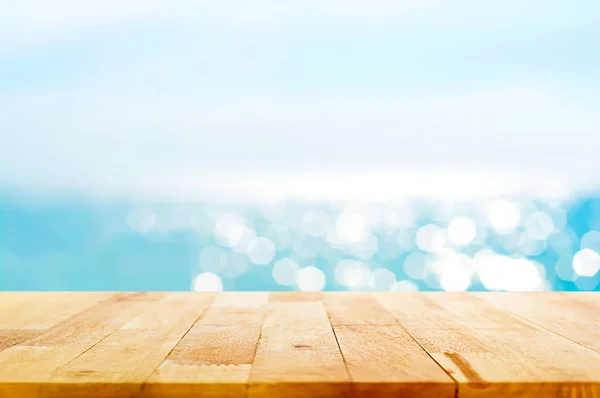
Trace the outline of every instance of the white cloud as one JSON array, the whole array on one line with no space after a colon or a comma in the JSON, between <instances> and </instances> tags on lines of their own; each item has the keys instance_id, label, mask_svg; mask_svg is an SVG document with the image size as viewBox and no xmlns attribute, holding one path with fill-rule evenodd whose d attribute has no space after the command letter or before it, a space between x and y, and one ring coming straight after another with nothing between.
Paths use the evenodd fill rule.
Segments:
<instances>
[{"instance_id":1,"label":"white cloud","mask_svg":"<svg viewBox=\"0 0 600 398\"><path fill-rule=\"evenodd\" d=\"M370 26L378 41L393 40L396 27L415 26L411 33L433 34L442 41L443 55L421 61L432 70L400 72L420 79L445 74L444 65L430 64L453 52L453 42L444 42L446 31L458 35L457 42L470 44L465 38L496 29L495 39L509 37L497 32L507 30L520 41L522 28L550 39L554 30L590 24L600 13L582 12L579 3L568 7L561 1L540 2L460 0L451 6L442 2L427 1L357 0L258 1L126 0L82 1L0 0L0 53L26 45L47 44L84 36L88 29L101 28L101 47L113 50L95 55L96 42L90 44L91 50L70 49L86 61L79 65L66 55L38 59L24 72L12 93L0 97L0 182L52 188L132 190L196 194L204 183L226 192L229 187L219 182L224 174L249 191L280 184L289 191L314 189L335 196L335 187L349 195L358 195L351 183L356 177L382 195L401 188L392 182L401 180L415 192L423 192L421 176L392 174L410 171L435 172L426 178L448 191L463 179L437 173L475 171L500 176L493 183L477 174L466 179L493 190L537 189L534 176L554 176L577 186L588 185L600 163L596 153L599 98L556 85L532 84L530 74L520 81L507 74L502 79L491 73L500 90L464 77L464 91L429 88L411 96L398 81L390 91L396 95L333 96L324 89L345 59L357 60L361 57L331 58L328 72L315 77L296 64L299 73L281 78L282 58L294 64L305 60L318 69L320 50L304 54L319 44L314 40L295 48L294 41L326 35L334 44L338 33L345 43L372 38L360 28ZM140 36L122 48L109 33L117 25L130 26L186 27L184 35L166 38L162 46L136 57ZM361 69L361 82L350 73L338 92L350 92L375 80L377 62ZM335 173L321 180L304 172L384 172L367 176L352 174L337 186ZM65 85L44 71L47 66L70 76ZM284 79L307 77L309 88L299 81L288 90ZM248 43L259 55L244 58L241 48ZM279 178L281 172L298 173L293 184ZM201 33L218 39L201 41ZM533 11L537 22L532 29L530 22ZM36 86L36 76L47 88ZM287 33L296 28L301 37ZM246 33L252 30L263 32L256 36ZM401 55L389 60L402 62ZM69 66L79 73L69 74Z\"/></svg>"},{"instance_id":2,"label":"white cloud","mask_svg":"<svg viewBox=\"0 0 600 398\"><path fill-rule=\"evenodd\" d=\"M52 0L48 1L38 0L0 0L0 52L14 50L26 46L33 46L60 40L72 40L78 33L87 29L101 27L129 21L155 19L168 13L170 2L165 0L85 0L81 1L73 0Z\"/></svg>"},{"instance_id":3,"label":"white cloud","mask_svg":"<svg viewBox=\"0 0 600 398\"><path fill-rule=\"evenodd\" d=\"M8 116L0 120L0 131L11 133L0 135L0 181L25 185L91 189L140 190L157 194L162 191L184 196L200 194L207 187L225 192L236 189L230 182L241 189L269 192L269 186L282 192L319 191L334 196L336 191L357 196L369 186L383 195L404 190L414 193L452 191L461 186L459 194L477 195L477 191L561 190L564 183L579 185L597 181L596 126L600 124L600 118L590 110L575 107L558 91L519 88L450 96L388 101L375 98L347 99L326 99L289 97L250 99L207 104L189 98L135 97L118 96L116 91L108 97L94 96L94 92L68 96L63 93L44 97L5 98L0 104ZM306 172L334 173L338 171L375 173L363 175L352 174L337 185L330 184L339 178L332 174L321 180ZM293 183L277 176L283 171L297 176ZM360 178L362 186L351 191L354 178ZM434 173L423 179L415 171ZM485 175L496 175L496 180L487 179ZM439 171L455 173L451 178ZM476 172L465 177L463 171ZM402 187L392 181L404 181ZM261 172L271 176L263 179Z\"/></svg>"},{"instance_id":4,"label":"white cloud","mask_svg":"<svg viewBox=\"0 0 600 398\"><path fill-rule=\"evenodd\" d=\"M200 29L216 27L238 30L291 29L295 28L305 32L341 25L378 27L381 23L396 26L422 26L425 31L433 30L473 28L485 31L496 29L518 31L531 28L531 17L535 15L535 31L553 30L574 27L592 26L598 22L598 5L582 0L571 2L559 0L547 1L537 0L525 2L518 0L491 1L459 0L451 3L431 0L257 0L250 2L243 0L82 0L0 0L0 49L11 49L59 40L71 40L89 29L133 22L168 23L174 26L188 25Z\"/></svg>"},{"instance_id":5,"label":"white cloud","mask_svg":"<svg viewBox=\"0 0 600 398\"><path fill-rule=\"evenodd\" d=\"M72 27L111 23L129 19L174 17L195 21L202 20L216 22L220 24L235 23L275 23L279 26L287 21L313 17L319 17L334 20L340 19L344 20L387 19L404 15L416 10L431 7L437 8L436 2L429 0L422 1L408 0L393 1L389 0L309 0L302 2L287 0L257 0L250 2L239 0L225 0L217 2L206 0L90 0L83 1L71 0L21 0L17 2L10 0L1 0L2 20L12 25L23 25L27 28L42 27ZM252 29L257 26L247 26Z\"/></svg>"},{"instance_id":6,"label":"white cloud","mask_svg":"<svg viewBox=\"0 0 600 398\"><path fill-rule=\"evenodd\" d=\"M357 20L388 19L431 5L432 1L418 2L411 0L398 1L382 0L369 1L311 0L300 2L288 0L258 0L254 1L230 0L215 1L205 0L65 0L0 0L0 44L12 48L32 44L37 44L59 39L68 39L74 34L88 29L139 21L169 22L175 26L182 24L195 25L199 28L210 26L250 30L289 26L289 24L302 24L311 20Z\"/></svg>"}]
</instances>

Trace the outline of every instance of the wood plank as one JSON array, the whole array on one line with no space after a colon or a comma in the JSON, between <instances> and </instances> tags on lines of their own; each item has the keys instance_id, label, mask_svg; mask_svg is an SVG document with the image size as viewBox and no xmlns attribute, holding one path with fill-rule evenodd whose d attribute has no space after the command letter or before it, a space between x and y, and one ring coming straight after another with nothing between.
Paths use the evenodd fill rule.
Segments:
<instances>
[{"instance_id":1,"label":"wood plank","mask_svg":"<svg viewBox=\"0 0 600 398\"><path fill-rule=\"evenodd\" d=\"M256 299L257 295L249 293L250 299L244 300L243 293L228 297L229 308L223 300L216 300L201 318L177 345L145 385L143 391L143 397L176 397L185 398L190 396L201 397L244 397L260 334L266 299ZM240 307L242 301L244 306Z\"/></svg>"},{"instance_id":2,"label":"wood plank","mask_svg":"<svg viewBox=\"0 0 600 398\"><path fill-rule=\"evenodd\" d=\"M576 342L600 353L600 302L593 299L600 296L600 294L583 294L577 293L573 294L538 292L533 293L513 293L509 295L498 293L474 294L478 297L506 311L513 313ZM573 322L574 318L578 321Z\"/></svg>"},{"instance_id":3,"label":"wood plank","mask_svg":"<svg viewBox=\"0 0 600 398\"><path fill-rule=\"evenodd\" d=\"M253 361L260 333L260 328L254 328L231 326L209 326L197 325L180 342L171 353L168 358L172 363L198 365L250 365Z\"/></svg>"},{"instance_id":4,"label":"wood plank","mask_svg":"<svg viewBox=\"0 0 600 398\"><path fill-rule=\"evenodd\" d=\"M0 327L0 398L132 397L149 398L178 397L352 396L356 397L389 396L451 397L456 389L459 397L600 397L600 355L598 351L600 312L600 293L303 293L299 292L255 293L0 293L0 324L11 327Z\"/></svg>"},{"instance_id":5,"label":"wood plank","mask_svg":"<svg viewBox=\"0 0 600 398\"><path fill-rule=\"evenodd\" d=\"M294 302L319 301L323 300L323 292L270 292L269 295L269 303L286 302Z\"/></svg>"},{"instance_id":6,"label":"wood plank","mask_svg":"<svg viewBox=\"0 0 600 398\"><path fill-rule=\"evenodd\" d=\"M144 330L155 329L167 332L182 326L181 322L189 322L186 331L195 323L208 308L214 297L214 293L189 293L169 293L151 305L146 307L143 312L122 326L120 329L135 329Z\"/></svg>"},{"instance_id":7,"label":"wood plank","mask_svg":"<svg viewBox=\"0 0 600 398\"><path fill-rule=\"evenodd\" d=\"M600 357L595 352L547 331L522 328L505 330L483 329L474 330L462 329L420 329L414 336L436 361L448 371L459 383L459 397L556 397L560 396L593 397L600 395Z\"/></svg>"},{"instance_id":8,"label":"wood plank","mask_svg":"<svg viewBox=\"0 0 600 398\"><path fill-rule=\"evenodd\" d=\"M184 294L173 293L150 306L142 313L133 319L54 373L49 384L43 386L45 395L55 397L102 397L129 396L140 392L144 383L161 363L206 309L212 299L212 294L194 293Z\"/></svg>"},{"instance_id":9,"label":"wood plank","mask_svg":"<svg viewBox=\"0 0 600 398\"><path fill-rule=\"evenodd\" d=\"M268 300L268 293L244 292L228 292L224 295L219 294L213 302L210 307L202 316L197 325L208 326L234 326L254 328L260 328L264 317L264 313Z\"/></svg>"},{"instance_id":10,"label":"wood plank","mask_svg":"<svg viewBox=\"0 0 600 398\"><path fill-rule=\"evenodd\" d=\"M286 302L286 303L270 303L265 318L255 359L251 369L249 397L302 397L306 396L339 397L350 393L350 379L331 326L322 302Z\"/></svg>"},{"instance_id":11,"label":"wood plank","mask_svg":"<svg viewBox=\"0 0 600 398\"><path fill-rule=\"evenodd\" d=\"M458 383L458 397L545 397L568 396L584 397L600 395L600 355L593 351L547 330L525 321L516 322L513 314L501 310L467 293L445 294L418 294L404 302L412 308L405 309L400 298L378 295L378 299L402 321L403 314L415 312L415 305L425 298L423 307L434 308L438 311L447 311L442 326L436 321L425 323L408 322L408 331L413 337ZM488 321L483 315L487 312L493 314ZM451 321L452 317L457 319L455 325ZM475 327L469 327L470 320Z\"/></svg>"},{"instance_id":12,"label":"wood plank","mask_svg":"<svg viewBox=\"0 0 600 398\"><path fill-rule=\"evenodd\" d=\"M19 294L13 296L9 296L2 302L0 302L0 328L5 329L23 329L23 326L28 324L42 315L56 309L56 307L61 300L64 302L73 301L71 297L65 293L47 293L43 292L29 295Z\"/></svg>"},{"instance_id":13,"label":"wood plank","mask_svg":"<svg viewBox=\"0 0 600 398\"><path fill-rule=\"evenodd\" d=\"M75 346L53 347L15 345L10 348L0 352L0 398L47 398L51 397L44 388L50 380L55 371L85 351L86 346Z\"/></svg>"},{"instance_id":14,"label":"wood plank","mask_svg":"<svg viewBox=\"0 0 600 398\"><path fill-rule=\"evenodd\" d=\"M269 294L268 292L221 292L216 297L211 307L243 308L258 308L267 305Z\"/></svg>"},{"instance_id":15,"label":"wood plank","mask_svg":"<svg viewBox=\"0 0 600 398\"><path fill-rule=\"evenodd\" d=\"M596 291L597 292L553 292L562 296L566 299L573 299L590 303L596 308L600 307L600 292ZM551 292L546 292L549 293Z\"/></svg>"},{"instance_id":16,"label":"wood plank","mask_svg":"<svg viewBox=\"0 0 600 398\"><path fill-rule=\"evenodd\" d=\"M46 329L71 317L97 303L110 297L114 293L77 293L78 298L74 301L71 293L45 293L26 296L19 294L13 298L9 296L3 306L4 312L0 320L0 351L20 343L23 343L41 334Z\"/></svg>"},{"instance_id":17,"label":"wood plank","mask_svg":"<svg viewBox=\"0 0 600 398\"><path fill-rule=\"evenodd\" d=\"M467 293L422 293L395 292L391 293L373 293L377 300L399 320L403 327L410 331L414 329L429 328L495 328L511 326L528 326L526 321L519 317L489 305L479 300L470 300Z\"/></svg>"},{"instance_id":18,"label":"wood plank","mask_svg":"<svg viewBox=\"0 0 600 398\"><path fill-rule=\"evenodd\" d=\"M142 396L149 398L186 398L190 397L201 398L239 398L246 396L246 383L252 366L248 364L236 365L186 365L166 360L159 368L160 375L153 376L143 389Z\"/></svg>"},{"instance_id":19,"label":"wood plank","mask_svg":"<svg viewBox=\"0 0 600 398\"><path fill-rule=\"evenodd\" d=\"M40 332L39 330L29 329L20 330L0 329L0 351L1 351L25 341L35 336Z\"/></svg>"},{"instance_id":20,"label":"wood plank","mask_svg":"<svg viewBox=\"0 0 600 398\"><path fill-rule=\"evenodd\" d=\"M45 296L38 301L28 306L26 310L23 308L16 308L18 314L9 315L4 317L0 321L0 328L13 329L44 329L49 328L98 303L109 298L114 295L113 293L99 292L86 292L84 293L77 293L77 300L74 301L72 293L51 293Z\"/></svg>"},{"instance_id":21,"label":"wood plank","mask_svg":"<svg viewBox=\"0 0 600 398\"><path fill-rule=\"evenodd\" d=\"M375 299L371 293L351 293L351 294L339 292L333 293L324 293L324 302L332 325L336 326L347 325L377 325L381 326L398 324L397 320L387 311L383 308L381 304Z\"/></svg>"},{"instance_id":22,"label":"wood plank","mask_svg":"<svg viewBox=\"0 0 600 398\"><path fill-rule=\"evenodd\" d=\"M27 342L28 345L39 346L63 346L67 345L90 346L101 340L149 307L149 305L163 298L166 294L160 293L150 294L142 296L136 293L121 293L113 296L108 300L99 303L59 323ZM144 300L139 299L144 296Z\"/></svg>"},{"instance_id":23,"label":"wood plank","mask_svg":"<svg viewBox=\"0 0 600 398\"><path fill-rule=\"evenodd\" d=\"M29 305L43 302L45 298L59 295L62 293L36 292L0 292L0 319L5 319L8 311L11 311L16 314L18 309L22 310Z\"/></svg>"},{"instance_id":24,"label":"wood plank","mask_svg":"<svg viewBox=\"0 0 600 398\"><path fill-rule=\"evenodd\" d=\"M404 330L397 326L333 326L352 381L352 396L357 397L390 396L425 397L454 398L456 388L454 382Z\"/></svg>"},{"instance_id":25,"label":"wood plank","mask_svg":"<svg viewBox=\"0 0 600 398\"><path fill-rule=\"evenodd\" d=\"M199 325L210 326L233 326L253 328L260 328L262 324L265 308L241 308L235 307L231 308L225 307L210 307L199 321Z\"/></svg>"},{"instance_id":26,"label":"wood plank","mask_svg":"<svg viewBox=\"0 0 600 398\"><path fill-rule=\"evenodd\" d=\"M143 311L146 306L152 304L152 300L139 301L141 295L136 293L121 293L112 295L109 300L102 301L50 328L31 338L0 352L0 395L4 398L18 398L30 396L40 397L51 396L52 390L50 382L57 370L74 360L132 318ZM149 295L153 300L162 296L158 295Z\"/></svg>"}]
</instances>

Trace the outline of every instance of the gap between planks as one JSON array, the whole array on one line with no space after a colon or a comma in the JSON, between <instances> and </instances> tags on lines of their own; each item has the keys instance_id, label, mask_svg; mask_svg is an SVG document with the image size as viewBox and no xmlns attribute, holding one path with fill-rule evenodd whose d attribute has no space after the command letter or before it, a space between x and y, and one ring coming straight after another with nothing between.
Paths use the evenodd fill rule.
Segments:
<instances>
[{"instance_id":1,"label":"gap between planks","mask_svg":"<svg viewBox=\"0 0 600 398\"><path fill-rule=\"evenodd\" d=\"M352 293L338 292L336 293L324 293L324 305L327 311L330 323L338 344L339 349L347 368L355 395L362 396L367 396L383 394L398 396L413 396L458 397L458 383L413 337L401 324L398 318L382 305L372 293ZM393 363L387 364L396 374L395 384L394 388L385 385L385 379L381 385L375 383L369 388L361 390L356 387L360 385L362 375L357 371L351 371L352 361L347 355L353 351L343 347L339 340L339 332L351 331L351 335L362 334L366 335L365 331L387 337L380 339L378 343L384 345L383 351L410 352L407 356L415 360L411 363L405 363L403 367ZM410 375L410 382L421 379L423 385L412 386L403 379L406 371L411 368L420 369L424 373ZM368 359L374 364L380 361L385 355L380 357L374 356ZM404 344L395 346L390 342L403 341Z\"/></svg>"}]
</instances>

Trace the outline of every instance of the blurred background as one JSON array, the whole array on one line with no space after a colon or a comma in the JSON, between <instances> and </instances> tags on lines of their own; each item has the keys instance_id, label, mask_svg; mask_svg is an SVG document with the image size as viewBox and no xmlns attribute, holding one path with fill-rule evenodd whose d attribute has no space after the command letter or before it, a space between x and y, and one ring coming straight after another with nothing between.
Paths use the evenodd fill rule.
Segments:
<instances>
[{"instance_id":1,"label":"blurred background","mask_svg":"<svg viewBox=\"0 0 600 398\"><path fill-rule=\"evenodd\" d=\"M600 3L589 0L474 1L385 0L255 1L126 0L82 1L0 0L0 290L285 290L466 291L600 290L600 52L596 50L600 29Z\"/></svg>"}]
</instances>

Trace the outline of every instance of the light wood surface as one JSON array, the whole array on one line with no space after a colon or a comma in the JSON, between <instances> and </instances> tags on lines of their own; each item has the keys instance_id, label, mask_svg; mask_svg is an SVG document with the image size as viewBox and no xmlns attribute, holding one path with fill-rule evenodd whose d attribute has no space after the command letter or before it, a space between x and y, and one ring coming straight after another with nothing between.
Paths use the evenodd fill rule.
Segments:
<instances>
[{"instance_id":1,"label":"light wood surface","mask_svg":"<svg viewBox=\"0 0 600 398\"><path fill-rule=\"evenodd\" d=\"M0 398L135 397L406 397L565 397L600 398L600 294L588 293L168 293L0 293Z\"/></svg>"}]
</instances>

